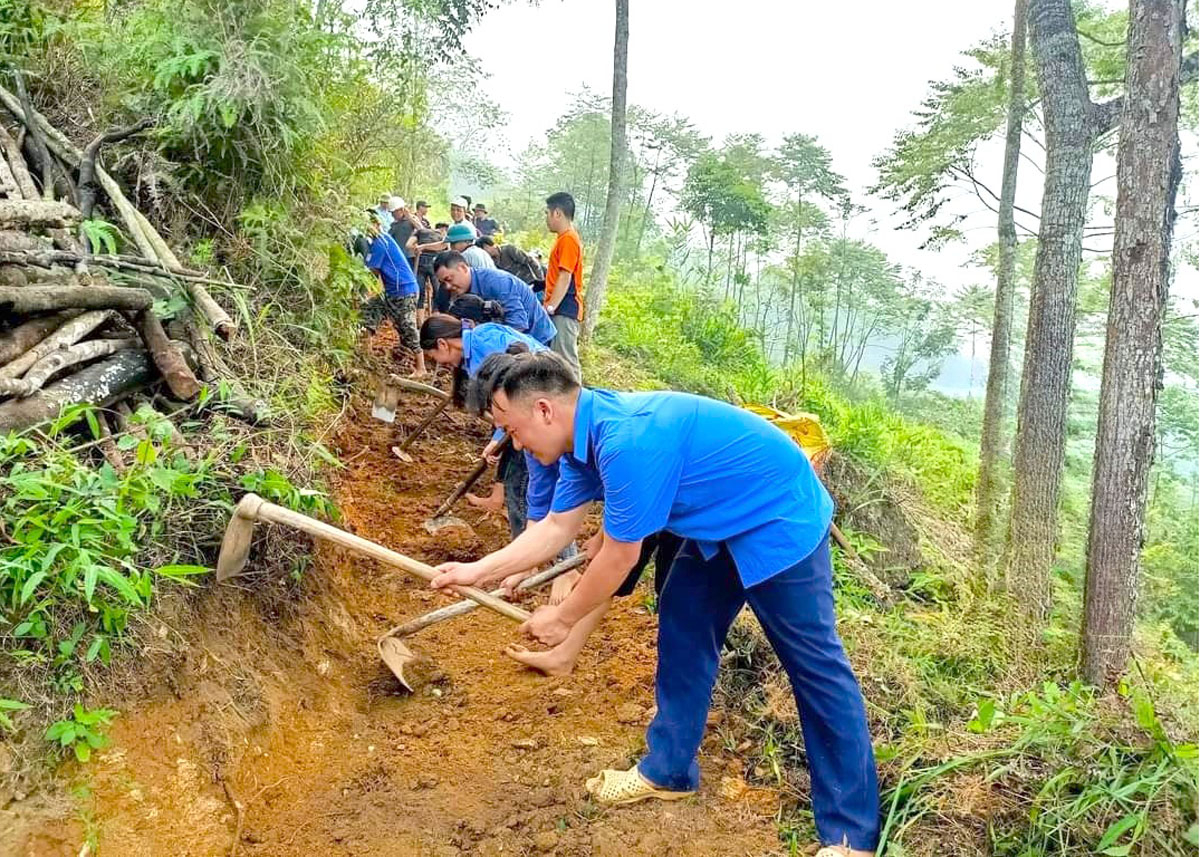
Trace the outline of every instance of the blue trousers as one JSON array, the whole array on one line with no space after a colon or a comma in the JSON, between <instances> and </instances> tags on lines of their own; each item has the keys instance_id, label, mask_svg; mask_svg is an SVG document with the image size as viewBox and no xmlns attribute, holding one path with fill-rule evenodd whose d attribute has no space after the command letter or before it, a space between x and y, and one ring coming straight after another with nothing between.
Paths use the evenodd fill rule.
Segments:
<instances>
[{"instance_id":1,"label":"blue trousers","mask_svg":"<svg viewBox=\"0 0 1200 857\"><path fill-rule=\"evenodd\" d=\"M703 560L695 543L687 540L674 562L660 602L656 691L658 711L647 732L648 753L639 763L640 774L660 788L691 791L699 785L697 755L703 736L723 643L729 628L744 603L754 611L790 679L799 712L812 788L812 804L820 841L827 846L847 844L854 849L875 849L879 834L879 800L876 770L863 699L835 627L831 561L827 537L812 554L787 570L748 589L743 586L731 556L724 547L710 560Z\"/></svg>"}]
</instances>

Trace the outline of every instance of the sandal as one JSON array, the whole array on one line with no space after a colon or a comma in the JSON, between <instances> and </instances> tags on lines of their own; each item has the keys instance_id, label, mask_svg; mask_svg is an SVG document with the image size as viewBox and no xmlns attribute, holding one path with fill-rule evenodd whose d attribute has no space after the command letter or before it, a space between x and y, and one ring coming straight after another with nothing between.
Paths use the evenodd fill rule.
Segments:
<instances>
[{"instance_id":1,"label":"sandal","mask_svg":"<svg viewBox=\"0 0 1200 857\"><path fill-rule=\"evenodd\" d=\"M607 769L603 770L596 776L587 780L586 785L587 792L600 804L610 806L628 805L649 799L676 800L695 795L695 790L679 791L658 788L644 779L636 766L626 771Z\"/></svg>"}]
</instances>

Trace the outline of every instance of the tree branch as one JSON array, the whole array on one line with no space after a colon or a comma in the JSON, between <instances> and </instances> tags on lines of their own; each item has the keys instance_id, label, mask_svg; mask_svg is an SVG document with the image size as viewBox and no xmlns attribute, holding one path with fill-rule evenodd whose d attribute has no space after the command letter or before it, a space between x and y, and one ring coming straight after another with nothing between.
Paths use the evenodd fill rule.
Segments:
<instances>
[{"instance_id":1,"label":"tree branch","mask_svg":"<svg viewBox=\"0 0 1200 857\"><path fill-rule=\"evenodd\" d=\"M980 182L973 176L969 170L964 169L952 168L957 170L974 184L976 188L984 190L998 203L1001 199L989 188ZM1036 220L1040 221L1040 215L1018 206L1014 205L1013 209L1032 217Z\"/></svg>"},{"instance_id":2,"label":"tree branch","mask_svg":"<svg viewBox=\"0 0 1200 857\"><path fill-rule=\"evenodd\" d=\"M1115 43L1104 41L1082 30L1077 30L1078 35L1100 46L1117 48L1126 46L1124 41Z\"/></svg>"},{"instance_id":3,"label":"tree branch","mask_svg":"<svg viewBox=\"0 0 1200 857\"><path fill-rule=\"evenodd\" d=\"M88 144L83 153L79 168L78 194L79 208L85 221L91 218L96 199L95 170L100 149L103 145L120 141L139 133L152 126L153 120L148 117L135 124L122 128L113 129L98 136ZM86 248L89 245L82 233L81 238Z\"/></svg>"}]
</instances>

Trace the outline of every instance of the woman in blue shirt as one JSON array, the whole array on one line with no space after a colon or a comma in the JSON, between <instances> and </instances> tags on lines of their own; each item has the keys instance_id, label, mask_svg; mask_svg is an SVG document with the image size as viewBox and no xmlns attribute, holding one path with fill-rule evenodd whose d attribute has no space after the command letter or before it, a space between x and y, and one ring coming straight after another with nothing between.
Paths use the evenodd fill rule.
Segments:
<instances>
[{"instance_id":1,"label":"woman in blue shirt","mask_svg":"<svg viewBox=\"0 0 1200 857\"><path fill-rule=\"evenodd\" d=\"M465 404L467 382L476 376L485 359L493 354L520 351L537 352L547 348L535 339L504 324L489 322L476 324L471 319L436 313L425 320L420 331L420 346L425 356L436 363L455 370L452 400L461 407ZM511 534L514 539L525 529L527 520L538 521L547 514L557 476L557 465L543 465L526 452L507 456L500 471L505 490L505 497ZM463 315L480 317L480 312L470 301L471 295L462 295L450 308L462 312L464 302L471 308ZM498 430L482 452L482 456L491 459L503 432Z\"/></svg>"}]
</instances>

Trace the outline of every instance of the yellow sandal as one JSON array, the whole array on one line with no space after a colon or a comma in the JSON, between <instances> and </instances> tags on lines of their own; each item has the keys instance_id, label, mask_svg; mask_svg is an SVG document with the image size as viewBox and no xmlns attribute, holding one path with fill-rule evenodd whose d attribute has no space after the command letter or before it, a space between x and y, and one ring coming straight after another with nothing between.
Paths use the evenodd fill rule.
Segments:
<instances>
[{"instance_id":1,"label":"yellow sandal","mask_svg":"<svg viewBox=\"0 0 1200 857\"><path fill-rule=\"evenodd\" d=\"M618 806L632 804L648 799L677 800L694 795L695 791L677 791L657 788L642 777L636 766L626 771L607 769L603 770L596 776L587 780L586 789L599 805Z\"/></svg>"}]
</instances>

